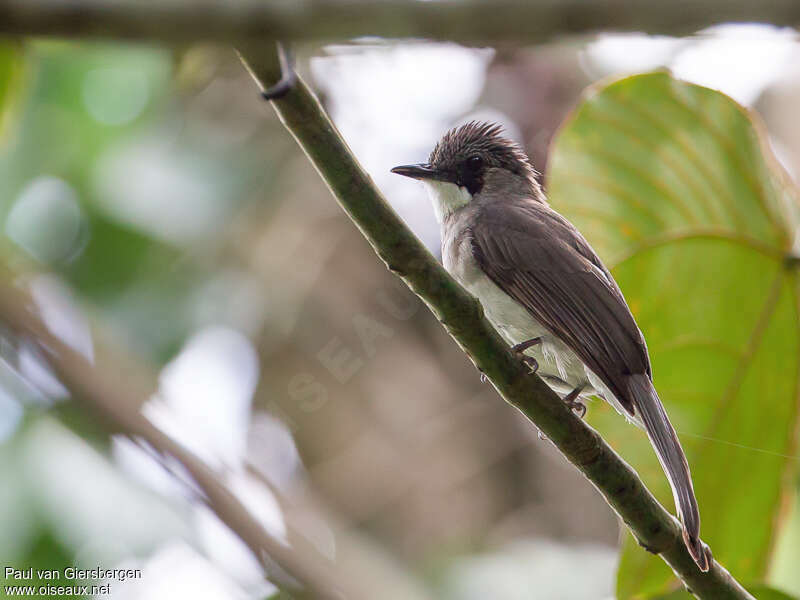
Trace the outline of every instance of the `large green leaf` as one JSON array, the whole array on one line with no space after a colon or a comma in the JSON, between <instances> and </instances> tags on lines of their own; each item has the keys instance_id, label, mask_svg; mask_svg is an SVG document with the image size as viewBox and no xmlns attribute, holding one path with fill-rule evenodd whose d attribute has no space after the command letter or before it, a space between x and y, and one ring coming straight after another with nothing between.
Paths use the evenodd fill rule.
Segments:
<instances>
[{"instance_id":1,"label":"large green leaf","mask_svg":"<svg viewBox=\"0 0 800 600\"><path fill-rule=\"evenodd\" d=\"M702 536L719 560L740 580L759 581L764 577L779 520L778 511L786 487L788 470L798 463L789 459L798 415L798 297L796 261L787 261L795 229L794 192L770 155L749 113L720 92L675 80L665 71L626 78L591 91L556 137L547 179L552 205L575 223L612 269L647 340L653 364L656 386L687 451L701 510ZM668 485L645 436L600 402L590 409L591 421L638 471L665 506L673 507ZM678 585L669 569L658 559L645 552L628 536L623 546L617 592L620 599L663 593Z\"/></svg>"},{"instance_id":2,"label":"large green leaf","mask_svg":"<svg viewBox=\"0 0 800 600\"><path fill-rule=\"evenodd\" d=\"M755 597L759 600L796 600L795 598L781 591L762 585L755 585L753 586L746 586L747 590ZM693 596L685 590L677 590L668 594L650 598L649 600L693 600Z\"/></svg>"},{"instance_id":3,"label":"large green leaf","mask_svg":"<svg viewBox=\"0 0 800 600\"><path fill-rule=\"evenodd\" d=\"M0 41L0 142L2 140L14 111L18 103L19 93L22 86L23 60L21 47L17 43Z\"/></svg>"}]
</instances>

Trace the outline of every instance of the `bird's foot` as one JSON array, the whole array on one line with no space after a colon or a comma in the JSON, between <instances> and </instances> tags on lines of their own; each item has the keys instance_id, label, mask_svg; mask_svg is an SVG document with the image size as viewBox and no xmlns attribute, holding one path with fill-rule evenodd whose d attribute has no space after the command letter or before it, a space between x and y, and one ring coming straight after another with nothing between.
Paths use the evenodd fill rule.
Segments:
<instances>
[{"instance_id":1,"label":"bird's foot","mask_svg":"<svg viewBox=\"0 0 800 600\"><path fill-rule=\"evenodd\" d=\"M575 412L578 417L582 419L585 415L587 410L585 404L578 400L580 394L584 387L585 386L579 386L573 390L562 399L570 409Z\"/></svg>"},{"instance_id":2,"label":"bird's foot","mask_svg":"<svg viewBox=\"0 0 800 600\"><path fill-rule=\"evenodd\" d=\"M586 406L583 402L577 401L573 401L568 403L568 407L576 413L579 418L583 419L585 415L587 410Z\"/></svg>"},{"instance_id":3,"label":"bird's foot","mask_svg":"<svg viewBox=\"0 0 800 600\"><path fill-rule=\"evenodd\" d=\"M486 373L481 372L480 375L480 381L481 383L485 383L488 381L488 377L484 374Z\"/></svg>"},{"instance_id":4,"label":"bird's foot","mask_svg":"<svg viewBox=\"0 0 800 600\"><path fill-rule=\"evenodd\" d=\"M523 353L526 351L526 350L541 343L541 337L536 337L512 346L512 351L530 368L532 373L536 373L538 371L539 365L538 361L534 358Z\"/></svg>"},{"instance_id":5,"label":"bird's foot","mask_svg":"<svg viewBox=\"0 0 800 600\"><path fill-rule=\"evenodd\" d=\"M538 371L539 365L538 361L533 357L528 356L523 354L519 358L531 369L531 373L535 374Z\"/></svg>"}]
</instances>

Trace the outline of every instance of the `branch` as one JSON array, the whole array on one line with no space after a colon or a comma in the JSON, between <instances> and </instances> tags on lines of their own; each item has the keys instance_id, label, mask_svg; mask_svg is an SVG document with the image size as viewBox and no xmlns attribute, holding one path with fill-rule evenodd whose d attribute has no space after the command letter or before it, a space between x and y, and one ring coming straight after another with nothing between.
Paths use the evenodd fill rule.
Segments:
<instances>
[{"instance_id":1,"label":"branch","mask_svg":"<svg viewBox=\"0 0 800 600\"><path fill-rule=\"evenodd\" d=\"M676 35L686 35L719 22L753 21L792 26L800 23L800 4L795 0L704 0L675 2L644 2L640 0L500 0L496 2L481 0L426 2L403 0L306 0L302 2L291 0L240 0L228 2L213 0L163 0L146 2L136 0L0 0L0 33L19 35L48 35L66 37L84 37L89 36L160 40L177 42L202 40L224 42L279 40L338 40L367 36L445 39L477 44L504 41L533 43L547 40L557 34L584 34L602 30L647 32Z\"/></svg>"},{"instance_id":2,"label":"branch","mask_svg":"<svg viewBox=\"0 0 800 600\"><path fill-rule=\"evenodd\" d=\"M434 258L391 208L352 154L319 102L303 81L298 80L294 88L272 104L280 119L305 152L339 203L390 270L399 276L428 306L463 350L489 379L502 397L539 428L571 462L592 482L622 519L642 546L662 557L690 590L703 600L754 598L715 560L707 573L700 572L684 546L679 522L663 508L641 481L636 472L605 443L598 433L574 415L552 390L511 352L509 347L484 317L480 303L457 283ZM281 76L275 53L254 48L242 48L239 55L261 89L267 88Z\"/></svg>"},{"instance_id":3,"label":"branch","mask_svg":"<svg viewBox=\"0 0 800 600\"><path fill-rule=\"evenodd\" d=\"M2 272L0 282L0 321L17 333L27 335L35 339L59 377L72 394L73 401L81 404L105 423L111 433L123 433L139 443L146 442L162 456L174 459L189 473L211 509L248 547L262 564L268 577L282 570L304 586L305 590L298 590L296 585L285 586L289 597L329 600L353 599L366 600L372 597L356 582L344 581L331 562L318 553L301 535L291 535L291 546L273 537L226 486L215 472L190 451L154 426L139 410L145 396L132 391L130 383L140 378L131 364L116 364L111 368L103 368L93 365L84 357L55 336L32 310L35 304L25 292L12 284L8 272Z\"/></svg>"}]
</instances>

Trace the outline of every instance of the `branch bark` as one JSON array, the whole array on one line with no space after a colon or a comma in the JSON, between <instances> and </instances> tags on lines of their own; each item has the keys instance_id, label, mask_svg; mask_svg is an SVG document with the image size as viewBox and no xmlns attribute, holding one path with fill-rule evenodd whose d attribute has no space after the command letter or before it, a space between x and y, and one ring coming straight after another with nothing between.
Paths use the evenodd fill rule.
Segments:
<instances>
[{"instance_id":1,"label":"branch bark","mask_svg":"<svg viewBox=\"0 0 800 600\"><path fill-rule=\"evenodd\" d=\"M474 363L490 380L501 396L541 430L566 458L590 480L622 519L642 546L661 556L690 590L701 600L753 599L751 595L715 560L707 573L700 572L683 544L679 522L663 508L641 481L635 471L605 443L598 433L574 415L547 385L512 354L508 346L484 317L480 303L468 293L451 277L407 227L386 201L354 157L317 99L301 79L286 96L271 102L280 119L307 155L339 203L390 270L399 276L428 306ZM240 48L240 56L262 91L278 80L280 71L274 52L255 47Z\"/></svg>"},{"instance_id":2,"label":"branch bark","mask_svg":"<svg viewBox=\"0 0 800 600\"><path fill-rule=\"evenodd\" d=\"M524 0L423 2L404 0L323 0L287 1L239 0L232 2L219 2L215 0L114 0L0 0L0 33L19 35L46 35L66 37L92 36L173 41L207 41L230 42L276 40L339 40L364 36L405 37L455 40L475 44L495 42L542 42L555 35L591 33L602 30L647 32L675 35L686 35L719 22L740 22L753 21L792 26L800 23L800 4L794 0L686 0L678 2L643 2L639 0Z\"/></svg>"}]
</instances>

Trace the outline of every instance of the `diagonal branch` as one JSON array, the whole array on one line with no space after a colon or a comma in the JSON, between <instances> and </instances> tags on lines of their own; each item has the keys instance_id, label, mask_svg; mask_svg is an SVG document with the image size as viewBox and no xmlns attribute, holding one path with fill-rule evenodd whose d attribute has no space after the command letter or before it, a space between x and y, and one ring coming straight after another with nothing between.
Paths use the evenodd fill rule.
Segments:
<instances>
[{"instance_id":1,"label":"diagonal branch","mask_svg":"<svg viewBox=\"0 0 800 600\"><path fill-rule=\"evenodd\" d=\"M94 365L52 333L32 309L35 305L29 295L11 283L11 275L5 269L0 274L0 321L18 334L23 334L35 339L61 380L71 392L73 399L102 421L110 432L127 435L136 442L149 444L165 461L166 468L174 460L189 474L209 507L245 544L262 564L267 575L273 575L277 584L293 579L300 583L283 584L292 599L365 600L372 597L358 581L345 581L334 565L301 536L292 535L290 545L272 536L239 499L225 484L219 474L189 450L156 427L139 411L144 397L131 390L130 382L140 380L139 371L134 365L120 361L104 368Z\"/></svg>"},{"instance_id":2,"label":"diagonal branch","mask_svg":"<svg viewBox=\"0 0 800 600\"><path fill-rule=\"evenodd\" d=\"M505 399L541 430L556 446L597 488L625 523L642 546L661 556L694 594L704 600L753 598L716 560L706 574L700 572L683 544L679 523L659 503L641 481L636 472L603 441L599 434L574 415L547 385L512 354L509 348L485 318L479 302L462 288L441 266L394 212L354 157L317 99L303 81L298 80L294 88L272 104L281 120L314 165L339 203L390 270L399 276L428 305L450 334ZM261 48L241 48L240 56L262 91L279 78L280 71L275 53Z\"/></svg>"},{"instance_id":3,"label":"diagonal branch","mask_svg":"<svg viewBox=\"0 0 800 600\"><path fill-rule=\"evenodd\" d=\"M405 0L303 0L239 0L224 2L213 0L114 0L0 0L0 33L23 35L49 35L69 37L104 36L158 39L172 41L260 41L273 39L326 40L371 36L446 39L478 44L503 41L540 42L558 35L591 33L599 30L638 31L674 35L685 35L720 22L744 22L753 21L792 26L800 23L800 4L794 0L700 0L680 3L680 9L672 2L643 2L639 0L479 0L424 2Z\"/></svg>"}]
</instances>

